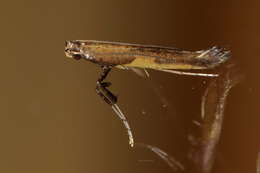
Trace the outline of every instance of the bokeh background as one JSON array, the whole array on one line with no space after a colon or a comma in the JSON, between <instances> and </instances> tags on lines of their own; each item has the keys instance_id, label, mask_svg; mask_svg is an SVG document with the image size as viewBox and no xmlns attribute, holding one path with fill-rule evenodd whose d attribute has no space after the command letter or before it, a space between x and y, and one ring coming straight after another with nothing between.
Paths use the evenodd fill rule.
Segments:
<instances>
[{"instance_id":1,"label":"bokeh background","mask_svg":"<svg viewBox=\"0 0 260 173\"><path fill-rule=\"evenodd\" d=\"M214 172L229 172L246 173L255 172L256 152L260 150L259 141L260 122L259 113L260 58L259 54L260 46L260 1L253 0L185 1L169 0L161 1L151 0L147 1L129 0L98 0L50 1L17 0L1 2L0 13L0 50L1 54L0 117L0 172L11 173L44 173L48 172L63 173L72 173L95 172L99 173L126 172L171 172L170 168L152 153L144 149L131 149L128 144L128 139L123 125L109 107L95 93L95 82L99 74L100 69L95 65L84 61L76 61L66 58L64 54L64 40L89 39L170 46L190 50L199 50L215 45L227 46L232 50L234 59L245 75L245 80L232 90L228 99L222 136L220 141L219 150ZM136 141L157 146L173 155L181 161L185 162L188 147L187 136L192 128L192 120L199 116L200 110L201 95L206 87L203 83L206 79L195 77L187 77L151 71L152 84L147 80L136 75L129 71L115 70L109 75L109 80L113 82L112 90L119 95L119 104L128 118L134 134ZM157 86L160 92L168 101L166 106L162 104L151 86Z\"/></svg>"}]
</instances>

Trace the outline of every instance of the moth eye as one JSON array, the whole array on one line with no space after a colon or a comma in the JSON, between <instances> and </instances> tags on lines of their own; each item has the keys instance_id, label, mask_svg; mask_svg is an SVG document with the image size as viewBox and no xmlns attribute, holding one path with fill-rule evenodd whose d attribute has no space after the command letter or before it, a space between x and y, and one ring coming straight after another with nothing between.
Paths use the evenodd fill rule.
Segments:
<instances>
[{"instance_id":1,"label":"moth eye","mask_svg":"<svg viewBox=\"0 0 260 173\"><path fill-rule=\"evenodd\" d=\"M82 55L78 54L74 54L73 57L75 60L78 60L82 58Z\"/></svg>"}]
</instances>

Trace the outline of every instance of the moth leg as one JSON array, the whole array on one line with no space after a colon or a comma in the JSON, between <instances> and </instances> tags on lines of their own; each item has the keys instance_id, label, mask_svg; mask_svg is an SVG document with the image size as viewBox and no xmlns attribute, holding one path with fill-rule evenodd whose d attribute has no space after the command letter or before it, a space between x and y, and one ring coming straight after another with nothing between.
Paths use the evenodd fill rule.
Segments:
<instances>
[{"instance_id":1,"label":"moth leg","mask_svg":"<svg viewBox=\"0 0 260 173\"><path fill-rule=\"evenodd\" d=\"M97 82L101 82L100 83L104 81L108 74L111 70L112 67L108 66L101 66L102 71L99 78L98 78Z\"/></svg>"},{"instance_id":2,"label":"moth leg","mask_svg":"<svg viewBox=\"0 0 260 173\"><path fill-rule=\"evenodd\" d=\"M182 75L198 76L211 77L218 77L218 74L204 73L190 72L183 71L171 70L163 69L159 69L159 71L161 71L175 74Z\"/></svg>"},{"instance_id":3,"label":"moth leg","mask_svg":"<svg viewBox=\"0 0 260 173\"><path fill-rule=\"evenodd\" d=\"M97 93L107 104L112 105L116 104L117 100L117 98L112 92L107 89L107 88L110 84L111 83L103 82L97 82L96 91Z\"/></svg>"},{"instance_id":4,"label":"moth leg","mask_svg":"<svg viewBox=\"0 0 260 173\"><path fill-rule=\"evenodd\" d=\"M100 76L97 81L96 90L97 93L107 104L112 105L116 104L117 100L117 98L112 92L107 89L111 84L110 82L104 82L105 79L110 71L111 71L111 67L107 66L102 66L102 71Z\"/></svg>"}]
</instances>

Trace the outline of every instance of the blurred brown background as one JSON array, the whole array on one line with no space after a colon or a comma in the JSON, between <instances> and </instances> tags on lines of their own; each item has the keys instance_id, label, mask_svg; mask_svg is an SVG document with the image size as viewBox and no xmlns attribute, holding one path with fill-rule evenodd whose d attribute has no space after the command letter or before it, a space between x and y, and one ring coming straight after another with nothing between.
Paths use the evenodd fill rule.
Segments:
<instances>
[{"instance_id":1,"label":"blurred brown background","mask_svg":"<svg viewBox=\"0 0 260 173\"><path fill-rule=\"evenodd\" d=\"M138 149L134 150L129 147L125 130L122 124L109 107L96 94L94 90L99 71L98 67L85 61L74 61L64 57L64 40L89 39L160 45L176 47L189 50L199 50L215 45L227 46L231 48L235 59L246 76L245 80L231 91L228 101L224 125L215 172L231 172L244 173L255 172L256 151L260 150L259 141L260 120L259 115L259 71L260 59L259 54L260 44L260 1L253 0L243 1L236 0L224 1L180 1L172 0L160 1L116 0L54 1L48 0L42 1L23 0L2 2L0 8L1 34L0 49L1 53L0 118L0 172L11 173L44 173L48 172L59 173L72 173L95 172L99 173L126 172L171 172L167 165L147 150ZM136 141L151 144L159 147L183 161L185 160L188 144L186 140L193 117L198 117L200 113L200 104L203 87L201 78L186 77L151 71L152 81L161 87L161 93L169 100L169 105L164 109L150 86L149 82L128 71L114 70L109 78L113 83L112 90L119 94L119 104L128 117L134 133Z\"/></svg>"}]
</instances>

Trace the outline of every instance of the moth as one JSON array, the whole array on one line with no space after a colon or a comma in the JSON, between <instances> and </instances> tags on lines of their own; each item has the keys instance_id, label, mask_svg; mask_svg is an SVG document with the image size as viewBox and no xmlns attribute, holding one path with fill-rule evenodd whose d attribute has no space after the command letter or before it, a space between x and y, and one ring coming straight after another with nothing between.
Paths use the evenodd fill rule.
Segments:
<instances>
[{"instance_id":1,"label":"moth","mask_svg":"<svg viewBox=\"0 0 260 173\"><path fill-rule=\"evenodd\" d=\"M147 45L133 44L114 42L87 40L73 40L69 41L65 41L65 54L66 56L77 60L82 59L89 61L98 65L101 67L102 71L96 85L96 91L99 96L103 98L106 103L113 105L117 103L117 97L107 88L112 84L109 82L104 82L108 74L111 70L113 68L140 70L152 69L172 73L184 75L207 76L211 77L213 76L217 76L217 74L200 73L187 72L182 70L201 70L214 68L227 61L231 56L230 51L221 47L215 46L205 50L191 51L182 50L175 48Z\"/></svg>"}]
</instances>

